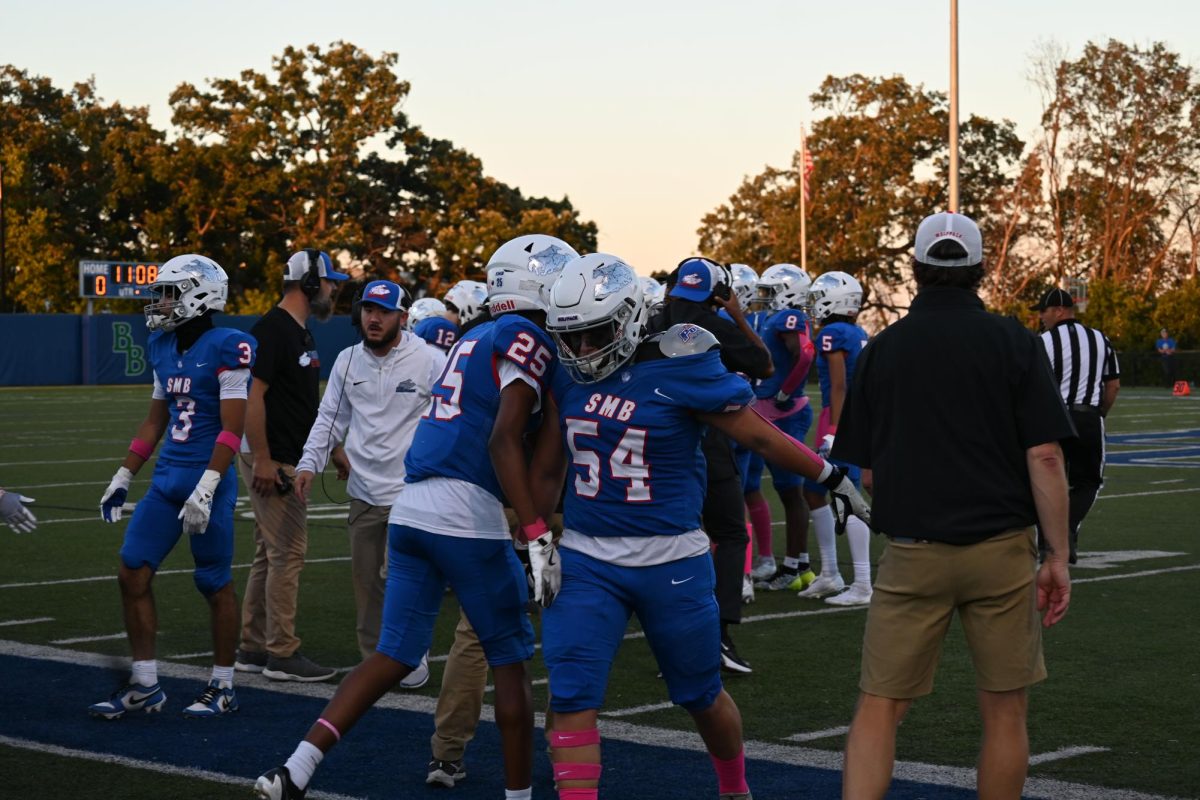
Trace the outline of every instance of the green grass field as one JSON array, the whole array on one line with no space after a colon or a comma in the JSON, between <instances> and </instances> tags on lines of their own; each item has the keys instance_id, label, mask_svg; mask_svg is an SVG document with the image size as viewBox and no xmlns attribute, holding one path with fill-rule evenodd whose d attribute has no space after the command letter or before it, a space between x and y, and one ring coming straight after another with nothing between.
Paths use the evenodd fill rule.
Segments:
<instances>
[{"instance_id":1,"label":"green grass field","mask_svg":"<svg viewBox=\"0 0 1200 800\"><path fill-rule=\"evenodd\" d=\"M1139 389L1123 392L1109 421L1109 435L1191 430L1192 436L1169 444L1190 449L1162 453L1168 444L1111 444L1110 455L1153 450L1139 465L1109 465L1105 488L1084 527L1080 549L1086 555L1076 570L1071 613L1045 637L1049 679L1031 692L1031 753L1048 754L1069 748L1096 748L1091 752L1046 760L1030 768L1031 777L1095 785L1097 797L1118 797L1115 788L1176 797L1200 797L1200 521L1200 398L1171 398L1166 390ZM71 388L0 390L0 485L33 496L41 527L34 535L18 536L0 527L0 639L115 656L127 655L115 575L123 527L100 522L96 505L147 405L148 388ZM748 741L838 751L844 738L834 734L795 745L787 737L846 726L853 714L864 613L797 599L793 593L759 593L735 639L754 669L754 675L730 678L726 685L741 707ZM344 486L327 474L328 501L317 486L310 528L309 562L303 574L299 626L305 652L321 663L350 668L358 661L345 529ZM75 796L86 773L90 796L144 798L170 796L245 797L246 789L177 776L125 781L121 769L0 744L0 796ZM958 627L947 641L933 696L917 703L902 728L897 756L903 761L970 768L981 736L975 713L973 674ZM160 621L159 658L200 667L209 665L208 610L192 586L188 549L178 546L155 583ZM609 711L663 703L667 697L646 643L636 638L626 643L615 665L607 701ZM239 507L234 580L240 595L252 549L252 522L244 499ZM675 708L620 716L624 724L690 731L690 718ZM433 645L434 656L448 652L458 607L448 594ZM144 493L151 470L145 469L130 491L134 501ZM442 664L438 661L423 695L436 696ZM533 663L533 678L546 678L539 655ZM534 686L538 704L545 702L545 682ZM777 555L782 553L782 526L778 526ZM850 574L843 541L843 575ZM97 685L96 700L108 689Z\"/></svg>"}]
</instances>

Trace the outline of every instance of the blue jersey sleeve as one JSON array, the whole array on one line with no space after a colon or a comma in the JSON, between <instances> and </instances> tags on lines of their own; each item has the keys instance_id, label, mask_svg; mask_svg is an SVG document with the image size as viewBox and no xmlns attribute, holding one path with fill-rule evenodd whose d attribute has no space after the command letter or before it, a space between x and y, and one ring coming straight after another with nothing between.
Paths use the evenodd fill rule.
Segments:
<instances>
[{"instance_id":1,"label":"blue jersey sleeve","mask_svg":"<svg viewBox=\"0 0 1200 800\"><path fill-rule=\"evenodd\" d=\"M500 317L494 322L493 351L496 358L505 359L542 386L549 380L553 380L556 350L549 336L540 328L522 316L509 314Z\"/></svg>"},{"instance_id":2,"label":"blue jersey sleeve","mask_svg":"<svg viewBox=\"0 0 1200 800\"><path fill-rule=\"evenodd\" d=\"M215 365L217 373L232 370L253 368L257 349L257 341L251 334L239 330L229 329L227 334L218 346Z\"/></svg>"},{"instance_id":3,"label":"blue jersey sleeve","mask_svg":"<svg viewBox=\"0 0 1200 800\"><path fill-rule=\"evenodd\" d=\"M427 342L443 349L448 349L457 341L459 334L459 328L455 324L440 316L435 316L423 320L417 324L412 332Z\"/></svg>"},{"instance_id":4,"label":"blue jersey sleeve","mask_svg":"<svg viewBox=\"0 0 1200 800\"><path fill-rule=\"evenodd\" d=\"M699 354L669 359L670 368L664 371L657 393L674 398L681 407L700 412L722 412L735 410L752 402L755 396L749 383L739 375L729 372L720 359L719 350Z\"/></svg>"},{"instance_id":5,"label":"blue jersey sleeve","mask_svg":"<svg viewBox=\"0 0 1200 800\"><path fill-rule=\"evenodd\" d=\"M807 319L803 312L793 309L786 309L777 313L768 320L767 325L768 332L776 336L800 333L808 334Z\"/></svg>"}]
</instances>

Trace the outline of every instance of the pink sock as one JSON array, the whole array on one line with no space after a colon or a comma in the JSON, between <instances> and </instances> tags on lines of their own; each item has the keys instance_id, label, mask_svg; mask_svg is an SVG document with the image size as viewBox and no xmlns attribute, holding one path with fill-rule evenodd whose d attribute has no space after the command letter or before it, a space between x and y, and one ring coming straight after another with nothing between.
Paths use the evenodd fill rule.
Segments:
<instances>
[{"instance_id":1,"label":"pink sock","mask_svg":"<svg viewBox=\"0 0 1200 800\"><path fill-rule=\"evenodd\" d=\"M598 796L598 788L593 788L589 789L573 788L571 789L563 789L559 790L559 800L597 800Z\"/></svg>"},{"instance_id":2,"label":"pink sock","mask_svg":"<svg viewBox=\"0 0 1200 800\"><path fill-rule=\"evenodd\" d=\"M770 510L765 498L761 498L747 505L754 536L760 556L773 556L771 520Z\"/></svg>"},{"instance_id":3,"label":"pink sock","mask_svg":"<svg viewBox=\"0 0 1200 800\"><path fill-rule=\"evenodd\" d=\"M733 793L745 793L749 791L748 785L745 778L745 767L744 750L741 750L735 758L728 760L720 759L710 753L710 758L713 764L718 780L718 790L720 794Z\"/></svg>"},{"instance_id":4,"label":"pink sock","mask_svg":"<svg viewBox=\"0 0 1200 800\"><path fill-rule=\"evenodd\" d=\"M747 523L747 533L749 537L747 543L744 570L744 574L751 574L753 563L753 550L754 544L753 537L751 533L751 527L749 523Z\"/></svg>"}]
</instances>

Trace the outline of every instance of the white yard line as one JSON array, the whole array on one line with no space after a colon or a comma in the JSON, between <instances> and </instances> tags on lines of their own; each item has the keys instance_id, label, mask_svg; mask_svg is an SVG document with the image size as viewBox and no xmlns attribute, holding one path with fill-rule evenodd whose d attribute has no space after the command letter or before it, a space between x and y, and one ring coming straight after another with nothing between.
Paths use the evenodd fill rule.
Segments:
<instances>
[{"instance_id":1,"label":"white yard line","mask_svg":"<svg viewBox=\"0 0 1200 800\"><path fill-rule=\"evenodd\" d=\"M1200 564L1189 565L1113 575L1109 575L1071 580L1072 585L1104 581L1108 581L1142 577L1146 577L1170 573L1200 570Z\"/></svg>"},{"instance_id":2,"label":"white yard line","mask_svg":"<svg viewBox=\"0 0 1200 800\"><path fill-rule=\"evenodd\" d=\"M831 738L843 735L849 732L849 726L840 726L832 728L804 733L795 734L784 738L788 741L791 741L799 743L827 738Z\"/></svg>"},{"instance_id":3,"label":"white yard line","mask_svg":"<svg viewBox=\"0 0 1200 800\"><path fill-rule=\"evenodd\" d=\"M62 639L52 640L50 644L61 645L124 639L128 635L124 632L112 634L66 638Z\"/></svg>"},{"instance_id":4,"label":"white yard line","mask_svg":"<svg viewBox=\"0 0 1200 800\"><path fill-rule=\"evenodd\" d=\"M1184 478L1176 478L1172 479L1153 481L1148 482L1151 485L1157 485L1179 483L1184 481Z\"/></svg>"},{"instance_id":5,"label":"white yard line","mask_svg":"<svg viewBox=\"0 0 1200 800\"><path fill-rule=\"evenodd\" d=\"M98 576L40 581L0 584L0 589L52 586L80 583L110 581L116 580L116 574L107 574ZM314 564L349 561L349 556L306 559L305 564ZM182 569L160 570L155 577L169 575L192 574L194 569ZM249 563L232 565L232 569L246 569L253 565Z\"/></svg>"},{"instance_id":6,"label":"white yard line","mask_svg":"<svg viewBox=\"0 0 1200 800\"><path fill-rule=\"evenodd\" d=\"M209 650L207 651L169 655L162 657L168 660L186 660L200 658L205 658L213 656L213 651Z\"/></svg>"},{"instance_id":7,"label":"white yard line","mask_svg":"<svg viewBox=\"0 0 1200 800\"><path fill-rule=\"evenodd\" d=\"M669 709L674 707L674 703L669 701L659 703L642 705L620 709L608 710L600 712L601 716L615 718L637 715L656 711Z\"/></svg>"},{"instance_id":8,"label":"white yard line","mask_svg":"<svg viewBox=\"0 0 1200 800\"><path fill-rule=\"evenodd\" d=\"M1166 490L1160 490L1135 493L1130 493L1111 495L1100 495L1095 499L1099 500L1116 499L1134 497L1141 497L1159 495L1165 495L1183 493L1192 493L1200 491L1200 487L1195 487L1191 488Z\"/></svg>"},{"instance_id":9,"label":"white yard line","mask_svg":"<svg viewBox=\"0 0 1200 800\"><path fill-rule=\"evenodd\" d=\"M50 617L38 617L34 618L14 620L0 621L0 627L5 627L48 622L52 622L56 618Z\"/></svg>"},{"instance_id":10,"label":"white yard line","mask_svg":"<svg viewBox=\"0 0 1200 800\"><path fill-rule=\"evenodd\" d=\"M1045 763L1093 753L1108 752L1110 748L1103 747L1083 746L1071 746L1045 753L1031 756L1029 760L1030 767Z\"/></svg>"},{"instance_id":11,"label":"white yard line","mask_svg":"<svg viewBox=\"0 0 1200 800\"><path fill-rule=\"evenodd\" d=\"M657 728L611 719L602 719L599 726L604 737L633 743L687 750L701 754L706 752L705 745L694 731ZM1025 784L1024 797L1060 800L1183 800L1179 798L1031 777ZM766 760L793 766L810 767L839 771L843 768L840 752L748 740L745 744L745 757ZM111 669L128 669L129 661L99 654L0 640L0 654ZM967 789L975 788L976 773L973 768L936 765L916 762L896 761L895 778ZM329 699L337 687L329 684L273 682L258 675L239 673L238 684L289 695ZM418 694L388 693L377 703L377 707L410 711L432 715L436 708L437 698ZM167 662L159 665L160 675L204 682L211 676L208 668ZM494 723L494 708L484 704L480 720ZM535 726L544 727L544 715L536 713ZM98 760L113 761L116 757L95 755ZM0 736L0 745L12 741ZM232 782L244 783L246 778L235 778ZM78 751L85 757L94 756L84 751Z\"/></svg>"},{"instance_id":12,"label":"white yard line","mask_svg":"<svg viewBox=\"0 0 1200 800\"><path fill-rule=\"evenodd\" d=\"M0 745L57 756L65 757L116 765L128 769L135 769L162 774L205 780L211 782L244 787L248 797L251 784L249 778L194 768L179 767L175 765L126 757L121 755L81 750L19 738L0 735ZM350 796L326 792L310 790L306 796L318 800L360 800Z\"/></svg>"}]
</instances>

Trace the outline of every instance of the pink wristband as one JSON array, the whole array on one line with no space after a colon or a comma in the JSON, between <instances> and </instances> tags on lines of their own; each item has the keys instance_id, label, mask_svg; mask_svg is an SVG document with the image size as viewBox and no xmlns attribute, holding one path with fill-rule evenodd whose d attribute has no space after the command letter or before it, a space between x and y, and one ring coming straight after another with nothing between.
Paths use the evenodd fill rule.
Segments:
<instances>
[{"instance_id":1,"label":"pink wristband","mask_svg":"<svg viewBox=\"0 0 1200 800\"><path fill-rule=\"evenodd\" d=\"M331 732L335 737L336 741L340 742L341 735L337 728L334 725L323 718L318 718L317 723L323 726Z\"/></svg>"},{"instance_id":2,"label":"pink wristband","mask_svg":"<svg viewBox=\"0 0 1200 800\"><path fill-rule=\"evenodd\" d=\"M153 453L153 446L135 437L132 439L128 449L133 453L145 460L149 460Z\"/></svg>"},{"instance_id":3,"label":"pink wristband","mask_svg":"<svg viewBox=\"0 0 1200 800\"><path fill-rule=\"evenodd\" d=\"M238 436L228 431L221 431L216 438L216 443L224 445L233 451L235 454L239 452L241 445L241 437Z\"/></svg>"},{"instance_id":4,"label":"pink wristband","mask_svg":"<svg viewBox=\"0 0 1200 800\"><path fill-rule=\"evenodd\" d=\"M549 529L544 520L539 517L533 523L521 527L521 531L523 539L527 543L536 539L545 534Z\"/></svg>"}]
</instances>

